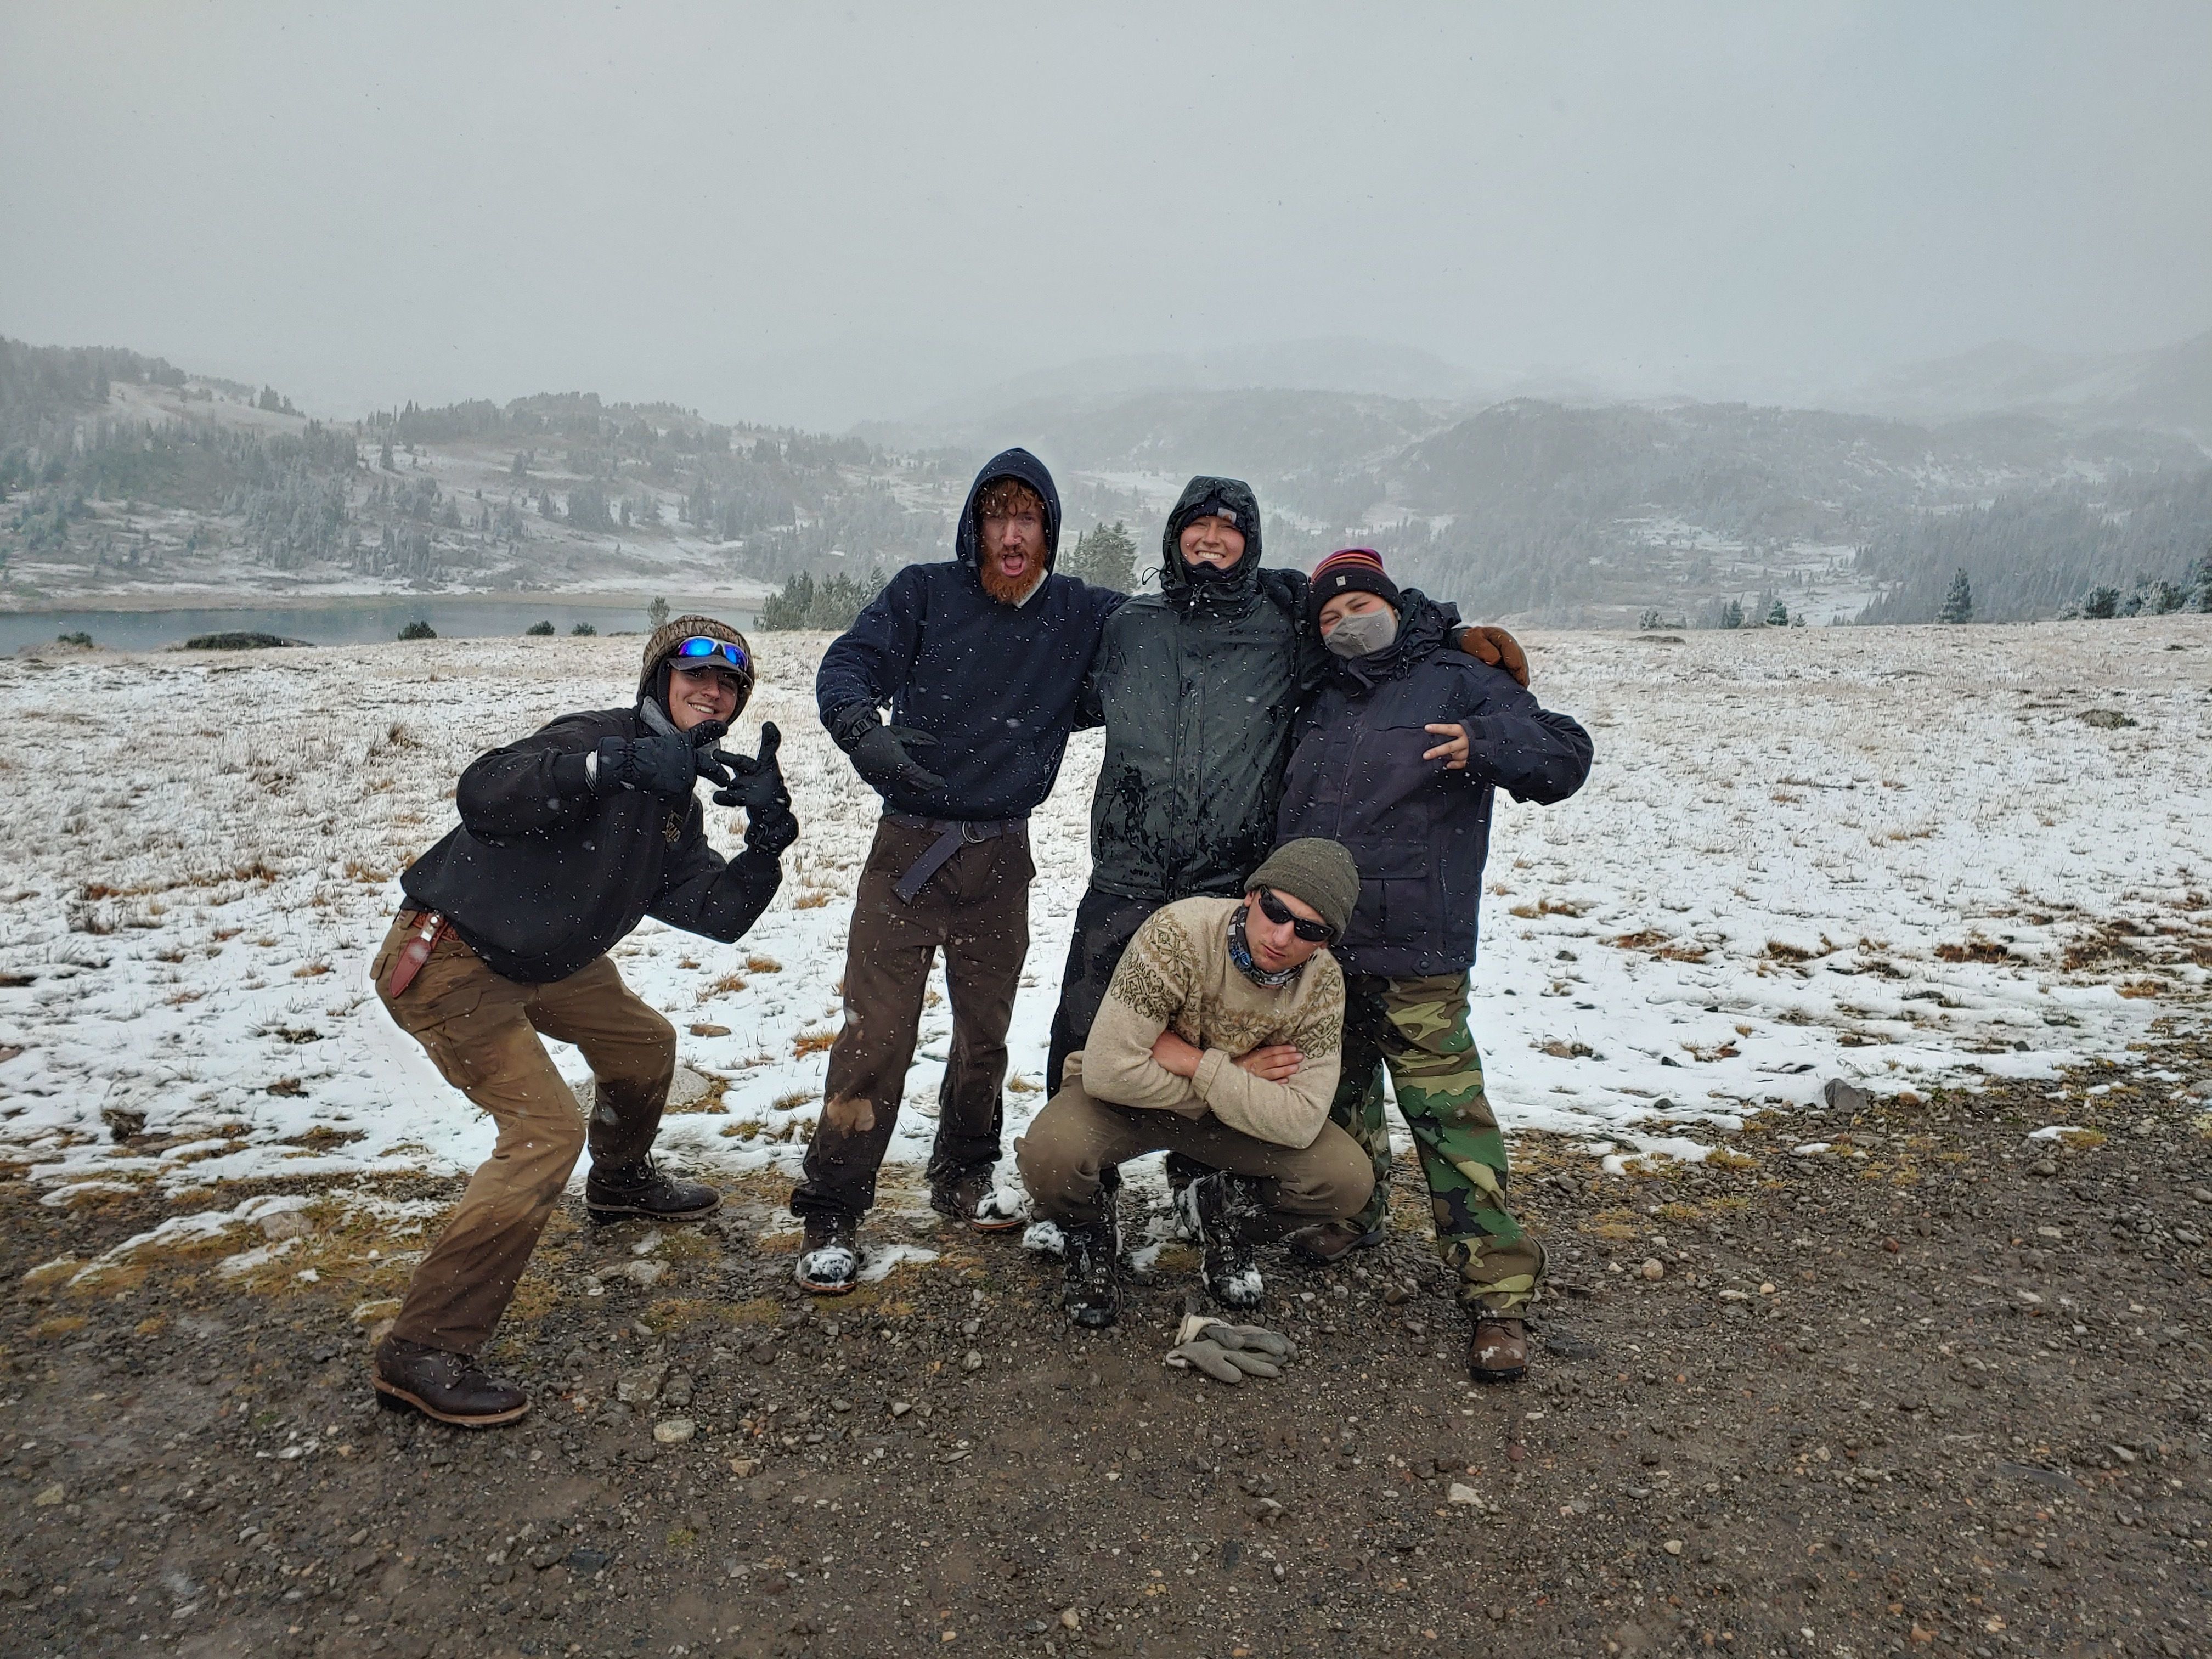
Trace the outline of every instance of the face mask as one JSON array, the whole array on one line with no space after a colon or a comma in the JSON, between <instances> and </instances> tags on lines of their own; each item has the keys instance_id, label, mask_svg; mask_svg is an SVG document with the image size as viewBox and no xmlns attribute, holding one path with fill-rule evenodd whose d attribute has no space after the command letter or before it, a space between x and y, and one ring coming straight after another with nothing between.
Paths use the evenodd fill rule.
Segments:
<instances>
[{"instance_id":1,"label":"face mask","mask_svg":"<svg viewBox=\"0 0 2212 1659\"><path fill-rule=\"evenodd\" d=\"M1395 639L1398 621L1394 612L1385 605L1351 615L1342 617L1323 641L1329 652L1341 658L1357 659L1386 648Z\"/></svg>"}]
</instances>

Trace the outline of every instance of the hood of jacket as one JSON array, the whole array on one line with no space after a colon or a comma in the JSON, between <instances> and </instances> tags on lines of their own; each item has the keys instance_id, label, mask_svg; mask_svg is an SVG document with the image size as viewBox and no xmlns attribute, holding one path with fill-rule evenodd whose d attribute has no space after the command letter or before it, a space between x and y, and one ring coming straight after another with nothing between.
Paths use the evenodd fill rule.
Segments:
<instances>
[{"instance_id":1,"label":"hood of jacket","mask_svg":"<svg viewBox=\"0 0 2212 1659\"><path fill-rule=\"evenodd\" d=\"M1401 588L1398 629L1389 646L1357 659L1332 658L1330 677L1356 696L1380 683L1402 677L1444 647L1461 623L1455 605L1431 600L1418 588Z\"/></svg>"},{"instance_id":2,"label":"hood of jacket","mask_svg":"<svg viewBox=\"0 0 2212 1659\"><path fill-rule=\"evenodd\" d=\"M1044 529L1046 571L1048 574L1055 566L1061 521L1061 506L1052 476L1041 460L1023 447L1011 447L991 459L977 473L963 507L956 535L956 559L971 569L976 568L980 530L975 515L978 499L988 485L1001 478L1014 478L1033 489L1044 501L1046 520Z\"/></svg>"},{"instance_id":3,"label":"hood of jacket","mask_svg":"<svg viewBox=\"0 0 2212 1659\"><path fill-rule=\"evenodd\" d=\"M1189 479L1168 518L1163 536L1162 582L1164 593L1179 605L1207 601L1224 605L1243 604L1258 590L1262 547L1261 525L1256 497L1249 484L1237 479L1201 475ZM1223 582L1192 583L1179 548L1181 532L1203 512L1218 512L1224 508L1245 538L1244 553Z\"/></svg>"}]
</instances>

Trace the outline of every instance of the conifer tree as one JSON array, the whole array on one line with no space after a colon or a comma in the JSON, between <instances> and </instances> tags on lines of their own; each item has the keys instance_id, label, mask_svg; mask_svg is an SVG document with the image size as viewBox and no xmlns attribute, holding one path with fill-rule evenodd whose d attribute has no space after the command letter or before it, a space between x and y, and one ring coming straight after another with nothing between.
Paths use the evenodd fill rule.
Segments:
<instances>
[{"instance_id":1,"label":"conifer tree","mask_svg":"<svg viewBox=\"0 0 2212 1659\"><path fill-rule=\"evenodd\" d=\"M1960 567L1955 572L1938 614L1938 621L1946 624L1964 624L1972 619L1973 605L1970 582L1966 571Z\"/></svg>"}]
</instances>

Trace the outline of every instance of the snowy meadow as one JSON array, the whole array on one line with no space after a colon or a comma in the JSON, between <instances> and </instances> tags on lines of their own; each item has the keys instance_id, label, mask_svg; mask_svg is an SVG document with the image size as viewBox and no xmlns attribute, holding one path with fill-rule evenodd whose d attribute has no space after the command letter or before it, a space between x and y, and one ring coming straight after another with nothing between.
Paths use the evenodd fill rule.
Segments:
<instances>
[{"instance_id":1,"label":"snowy meadow","mask_svg":"<svg viewBox=\"0 0 2212 1659\"><path fill-rule=\"evenodd\" d=\"M1500 800L1474 1009L1492 1094L1510 1129L1551 1131L1602 1158L1696 1158L1737 1145L1749 1115L1780 1111L1787 1141L1816 1143L1820 1092L1834 1078L1890 1096L2000 1076L2048 1079L2050 1124L2175 1005L2201 994L2212 952L2212 619L2179 616L2088 625L1532 635L1537 693L1592 729L1597 765L1580 797L1547 810ZM110 1255L200 1237L304 1199L267 1192L272 1176L389 1206L390 1176L468 1168L489 1150L491 1129L384 1018L365 971L398 900L397 872L452 823L453 779L475 753L571 708L621 702L635 678L635 639L455 641L231 654L57 653L0 660L0 705L11 740L0 756L0 1152L62 1206L150 1186L181 1201L178 1219ZM617 952L625 977L678 1024L685 1070L662 1142L673 1161L713 1176L794 1170L810 1130L838 1011L846 918L877 808L814 720L811 684L824 637L767 635L763 680L738 737L775 719L804 833L778 897L751 937L729 947L647 924ZM1087 865L1087 802L1100 751L1096 733L1079 736L1035 831L1034 939L1015 1020L1008 1109L1014 1132L1036 1109L1060 970ZM914 1207L950 1020L933 995L885 1191L893 1207ZM708 809L716 843L736 846L734 814Z\"/></svg>"}]
</instances>

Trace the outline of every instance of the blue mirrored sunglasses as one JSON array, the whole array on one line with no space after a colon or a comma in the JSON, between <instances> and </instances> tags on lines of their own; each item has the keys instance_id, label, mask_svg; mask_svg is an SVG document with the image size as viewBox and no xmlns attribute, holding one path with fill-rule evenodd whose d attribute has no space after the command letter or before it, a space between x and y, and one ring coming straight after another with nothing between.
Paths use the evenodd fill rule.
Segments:
<instances>
[{"instance_id":1,"label":"blue mirrored sunglasses","mask_svg":"<svg viewBox=\"0 0 2212 1659\"><path fill-rule=\"evenodd\" d=\"M740 672L749 671L749 656L744 649L734 643L706 636L693 636L684 640L677 647L674 654L677 658L694 661L702 659L719 657ZM699 666L714 665L702 662Z\"/></svg>"}]
</instances>

